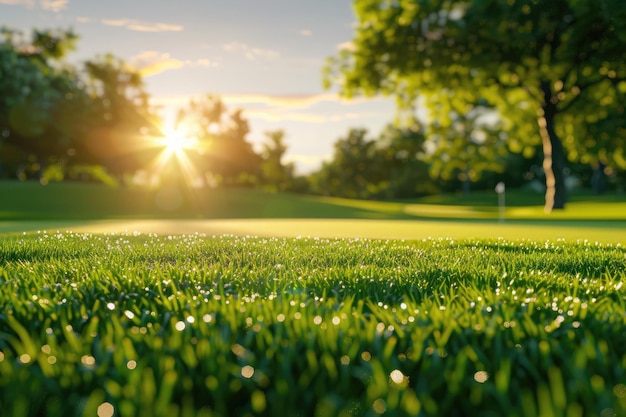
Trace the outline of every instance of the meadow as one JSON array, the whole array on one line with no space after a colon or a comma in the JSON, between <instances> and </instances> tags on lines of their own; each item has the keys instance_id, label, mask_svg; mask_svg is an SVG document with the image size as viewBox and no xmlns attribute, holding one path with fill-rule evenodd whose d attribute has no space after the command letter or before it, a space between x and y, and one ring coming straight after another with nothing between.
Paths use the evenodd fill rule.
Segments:
<instances>
[{"instance_id":1,"label":"meadow","mask_svg":"<svg viewBox=\"0 0 626 417\"><path fill-rule=\"evenodd\" d=\"M15 417L54 416L331 416L490 416L547 417L626 416L626 240L626 202L623 196L573 195L567 210L548 217L541 211L541 196L522 192L510 193L505 223L500 221L493 193L431 197L412 201L376 202L239 190L183 191L176 207L161 205L183 190L166 191L127 188L115 189L89 184L0 183L0 415Z\"/></svg>"}]
</instances>

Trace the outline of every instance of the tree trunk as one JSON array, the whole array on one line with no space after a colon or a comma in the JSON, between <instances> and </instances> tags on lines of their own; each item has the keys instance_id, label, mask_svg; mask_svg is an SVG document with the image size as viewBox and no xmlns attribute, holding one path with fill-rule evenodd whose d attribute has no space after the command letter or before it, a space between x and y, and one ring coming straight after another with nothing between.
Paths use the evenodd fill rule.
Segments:
<instances>
[{"instance_id":1,"label":"tree trunk","mask_svg":"<svg viewBox=\"0 0 626 417\"><path fill-rule=\"evenodd\" d=\"M556 105L551 101L552 97L549 83L545 82L541 84L544 95L544 102L538 116L538 123L542 140L544 157L543 166L546 178L545 212L549 213L554 209L564 209L566 201L566 191L565 177L566 161L565 154L562 143L554 128L555 116L557 112Z\"/></svg>"}]
</instances>

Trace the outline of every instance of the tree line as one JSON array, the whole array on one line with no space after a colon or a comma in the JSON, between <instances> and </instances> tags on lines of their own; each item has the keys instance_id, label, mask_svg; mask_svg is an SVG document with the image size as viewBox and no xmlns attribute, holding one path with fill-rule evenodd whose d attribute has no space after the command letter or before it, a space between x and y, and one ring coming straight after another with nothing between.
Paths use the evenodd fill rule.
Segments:
<instances>
[{"instance_id":1,"label":"tree line","mask_svg":"<svg viewBox=\"0 0 626 417\"><path fill-rule=\"evenodd\" d=\"M3 29L0 34L0 178L39 179L43 181L66 179L82 179L124 184L141 173L150 180L162 180L183 175L185 170L192 170L193 179L212 186L259 185L275 189L286 188L284 182L292 176L293 167L281 161L286 150L283 131L267 132L267 141L260 152L256 152L248 141L249 123L240 110L229 111L218 97L210 95L191 101L177 114L176 127L185 126L187 134L197 139L194 147L172 158L172 162L159 160L166 146L161 140L166 134L158 109L150 105L148 93L138 72L122 60L111 55L98 56L79 65L71 65L63 59L74 48L79 37L70 30L35 30L29 38L19 32ZM182 172L168 172L174 169Z\"/></svg>"},{"instance_id":2,"label":"tree line","mask_svg":"<svg viewBox=\"0 0 626 417\"><path fill-rule=\"evenodd\" d=\"M565 206L566 174L571 173L600 192L610 183L623 188L626 172L624 101L626 89L623 38L615 27L616 17L584 11L585 1L548 3L543 9L517 1L448 2L438 7L410 1L389 5L384 1L356 0L355 5L358 22L353 47L328 60L324 79L329 87L339 82L343 96L384 94L395 95L408 116L399 124L391 124L374 137L364 129L353 128L336 141L331 159L310 175L296 177L293 164L284 162L287 149L284 130L267 132L261 151L256 151L247 139L249 124L241 110L228 110L218 96L207 95L189 102L179 113L175 122L198 141L170 164L158 159L164 152L157 139L165 135L158 110L150 105L149 95L138 72L123 61L111 55L98 56L79 65L69 65L63 58L75 47L79 36L68 30L34 30L30 37L4 28L0 36L0 178L36 178L42 180L81 179L123 184L141 175L145 182L179 179L186 173L202 186L255 186L277 191L294 191L355 198L393 199L475 188L491 188L499 180L516 187L534 179L544 181L549 209ZM417 105L430 109L427 121L414 117ZM580 42L578 52L570 51L575 41ZM604 39L617 30L616 39ZM583 37L594 35L595 42Z\"/></svg>"}]
</instances>

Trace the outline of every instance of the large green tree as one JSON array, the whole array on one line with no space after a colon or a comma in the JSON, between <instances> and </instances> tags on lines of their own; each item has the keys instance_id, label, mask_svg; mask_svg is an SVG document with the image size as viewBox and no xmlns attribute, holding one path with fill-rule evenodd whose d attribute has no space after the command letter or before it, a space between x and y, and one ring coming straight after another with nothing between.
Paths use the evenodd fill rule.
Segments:
<instances>
[{"instance_id":1,"label":"large green tree","mask_svg":"<svg viewBox=\"0 0 626 417\"><path fill-rule=\"evenodd\" d=\"M325 77L326 85L339 84L342 95L349 96L361 93L367 95L383 94L396 96L404 108L414 105L419 96L428 97L430 103L452 99L471 103L484 98L497 107L504 123L503 127L514 149L542 144L546 185L546 211L564 207L566 202L565 176L567 155L574 159L594 152L597 147L588 145L589 134L598 121L605 121L608 133L593 138L594 142L617 143L603 148L611 148L612 162L619 163L624 154L623 104L626 87L626 2L618 0L354 0L354 9L358 20L352 46L330 60Z\"/></svg>"}]
</instances>

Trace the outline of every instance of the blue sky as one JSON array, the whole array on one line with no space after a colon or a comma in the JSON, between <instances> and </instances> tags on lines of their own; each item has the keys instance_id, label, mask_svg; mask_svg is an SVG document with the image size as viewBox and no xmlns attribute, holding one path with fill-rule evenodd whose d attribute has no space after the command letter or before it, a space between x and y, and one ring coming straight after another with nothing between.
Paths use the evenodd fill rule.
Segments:
<instances>
[{"instance_id":1,"label":"blue sky","mask_svg":"<svg viewBox=\"0 0 626 417\"><path fill-rule=\"evenodd\" d=\"M310 171L331 154L333 142L346 134L350 127L365 127L374 135L394 118L394 103L388 99L359 99L348 102L340 100L334 92L322 90L321 72L325 59L351 40L354 19L350 0L89 0L0 0L0 25L30 33L31 29L73 28L80 37L77 50L67 58L76 63L100 55L111 53L134 65L141 72L154 104L162 106L165 114L194 98L208 93L220 95L229 109L242 108L251 125L249 140L257 145L264 140L264 131L284 129L289 147L287 158L295 162L300 172Z\"/></svg>"}]
</instances>

